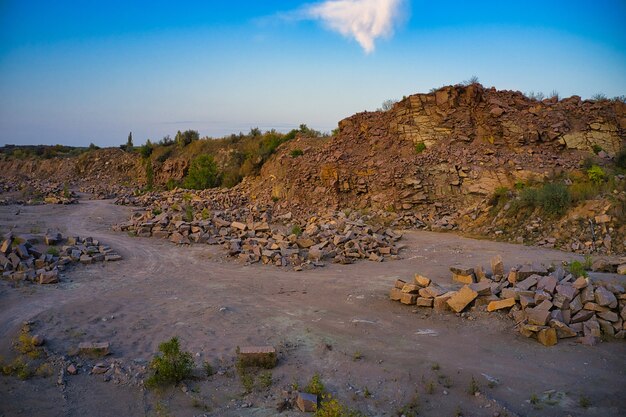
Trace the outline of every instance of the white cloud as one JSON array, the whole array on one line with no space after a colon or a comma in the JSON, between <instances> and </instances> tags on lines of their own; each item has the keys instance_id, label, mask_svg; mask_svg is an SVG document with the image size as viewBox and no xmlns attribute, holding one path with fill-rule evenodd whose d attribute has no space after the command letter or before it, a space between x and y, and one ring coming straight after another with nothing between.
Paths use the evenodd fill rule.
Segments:
<instances>
[{"instance_id":1,"label":"white cloud","mask_svg":"<svg viewBox=\"0 0 626 417\"><path fill-rule=\"evenodd\" d=\"M330 29L338 32L344 36L353 38L359 43L366 53L371 53L375 48L375 40L380 37L387 37L393 34L394 26L400 23L403 18L403 9L404 0L329 0L305 6L301 12L308 18L320 20Z\"/></svg>"}]
</instances>

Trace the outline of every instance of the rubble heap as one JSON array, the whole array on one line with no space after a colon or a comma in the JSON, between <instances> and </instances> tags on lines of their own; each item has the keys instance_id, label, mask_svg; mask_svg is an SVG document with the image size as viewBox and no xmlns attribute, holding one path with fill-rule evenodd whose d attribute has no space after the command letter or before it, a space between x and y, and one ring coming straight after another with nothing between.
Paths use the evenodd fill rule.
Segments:
<instances>
[{"instance_id":1,"label":"rubble heap","mask_svg":"<svg viewBox=\"0 0 626 417\"><path fill-rule=\"evenodd\" d=\"M167 239L177 244L203 243L224 246L229 255L248 263L273 264L277 266L292 266L297 270L307 266L322 266L324 261L347 264L359 259L378 261L397 258L400 248L394 243L402 237L390 229L383 227L374 227L367 224L367 219L353 211L349 216L342 212L332 212L325 215L311 217L305 222L293 222L290 213L273 218L271 207L258 205L245 204L245 198L230 190L207 190L195 192L177 190L169 193L146 195L134 198L133 204L145 205L145 210L135 212L129 222L115 226L116 230L132 232L138 236Z\"/></svg>"},{"instance_id":2,"label":"rubble heap","mask_svg":"<svg viewBox=\"0 0 626 417\"><path fill-rule=\"evenodd\" d=\"M73 236L65 238L59 233L48 233L42 237L33 235L25 236L15 236L10 232L5 237L0 247L0 271L4 279L15 281L29 281L41 284L51 284L59 282L59 271L65 270L70 264L77 263L90 264L95 262L110 261L117 261L122 258L108 246L91 237L83 238Z\"/></svg>"},{"instance_id":3,"label":"rubble heap","mask_svg":"<svg viewBox=\"0 0 626 417\"><path fill-rule=\"evenodd\" d=\"M482 267L474 268L451 267L454 281L464 284L459 290L449 291L417 273L412 284L398 279L390 292L390 299L408 305L433 308L439 311L453 311L460 314L469 307L485 306L488 312L506 310L523 336L535 338L546 346L556 345L559 339L578 337L579 342L589 345L596 345L602 336L620 339L626 338L626 290L620 285L597 282L584 276L576 277L560 268L548 272L546 268L527 265L513 268L506 275L501 259L497 257L492 260L492 276L487 276Z\"/></svg>"}]
</instances>

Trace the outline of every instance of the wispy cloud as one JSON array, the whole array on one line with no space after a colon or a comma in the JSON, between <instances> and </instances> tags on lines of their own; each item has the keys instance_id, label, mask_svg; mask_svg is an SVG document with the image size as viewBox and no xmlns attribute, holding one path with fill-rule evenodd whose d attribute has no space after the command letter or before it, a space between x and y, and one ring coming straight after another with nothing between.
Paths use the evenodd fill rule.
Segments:
<instances>
[{"instance_id":1,"label":"wispy cloud","mask_svg":"<svg viewBox=\"0 0 626 417\"><path fill-rule=\"evenodd\" d=\"M330 29L350 38L354 38L367 54L375 50L375 40L380 37L388 37L392 35L395 27L402 22L406 11L405 0L328 0L323 2L306 5L296 13L302 18L319 20Z\"/></svg>"}]
</instances>

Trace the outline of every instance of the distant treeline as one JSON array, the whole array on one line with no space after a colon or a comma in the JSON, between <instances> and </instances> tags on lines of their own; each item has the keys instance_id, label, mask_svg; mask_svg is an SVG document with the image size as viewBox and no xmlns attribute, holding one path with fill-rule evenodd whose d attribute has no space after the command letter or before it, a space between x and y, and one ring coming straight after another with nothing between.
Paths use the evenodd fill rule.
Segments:
<instances>
[{"instance_id":1,"label":"distant treeline","mask_svg":"<svg viewBox=\"0 0 626 417\"><path fill-rule=\"evenodd\" d=\"M70 157L79 155L91 149L99 149L94 144L90 145L90 147L76 147L61 145L17 145L7 144L7 145L0 147L0 156L4 159L14 158L16 159L37 158L48 159L56 157Z\"/></svg>"}]
</instances>

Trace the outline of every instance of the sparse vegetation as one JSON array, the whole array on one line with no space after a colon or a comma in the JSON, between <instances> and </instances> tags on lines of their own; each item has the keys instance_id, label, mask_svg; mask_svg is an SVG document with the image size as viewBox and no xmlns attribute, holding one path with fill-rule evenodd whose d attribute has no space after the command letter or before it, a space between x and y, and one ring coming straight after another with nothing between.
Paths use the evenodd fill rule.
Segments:
<instances>
[{"instance_id":1,"label":"sparse vegetation","mask_svg":"<svg viewBox=\"0 0 626 417\"><path fill-rule=\"evenodd\" d=\"M467 391L470 395L474 395L480 391L480 389L478 383L474 377L472 375Z\"/></svg>"},{"instance_id":2,"label":"sparse vegetation","mask_svg":"<svg viewBox=\"0 0 626 417\"><path fill-rule=\"evenodd\" d=\"M309 382L304 389L305 392L316 395L321 396L326 392L325 387L321 380L320 376L316 372L313 376Z\"/></svg>"},{"instance_id":3,"label":"sparse vegetation","mask_svg":"<svg viewBox=\"0 0 626 417\"><path fill-rule=\"evenodd\" d=\"M568 189L564 184L556 183L547 183L539 190L538 197L538 201L545 213L549 215L559 216L565 213L571 204L571 196Z\"/></svg>"},{"instance_id":4,"label":"sparse vegetation","mask_svg":"<svg viewBox=\"0 0 626 417\"><path fill-rule=\"evenodd\" d=\"M260 385L264 388L268 388L272 385L273 381L272 373L270 371L266 371L261 373L259 377L259 381Z\"/></svg>"},{"instance_id":5,"label":"sparse vegetation","mask_svg":"<svg viewBox=\"0 0 626 417\"><path fill-rule=\"evenodd\" d=\"M359 351L355 351L353 355L353 361L357 361L362 359L363 357L362 353Z\"/></svg>"},{"instance_id":6,"label":"sparse vegetation","mask_svg":"<svg viewBox=\"0 0 626 417\"><path fill-rule=\"evenodd\" d=\"M46 253L51 255L55 257L59 257L60 255L59 249L57 247L51 246L46 250Z\"/></svg>"},{"instance_id":7,"label":"sparse vegetation","mask_svg":"<svg viewBox=\"0 0 626 417\"><path fill-rule=\"evenodd\" d=\"M581 395L578 403L580 407L586 409L590 407L591 405L591 401L587 396L583 395Z\"/></svg>"},{"instance_id":8,"label":"sparse vegetation","mask_svg":"<svg viewBox=\"0 0 626 417\"><path fill-rule=\"evenodd\" d=\"M605 181L606 177L606 173L605 172L600 166L596 165L592 165L587 171L587 175L590 181L595 184L598 185Z\"/></svg>"},{"instance_id":9,"label":"sparse vegetation","mask_svg":"<svg viewBox=\"0 0 626 417\"><path fill-rule=\"evenodd\" d=\"M421 401L418 393L416 392L410 401L395 412L398 417L402 416L409 417L414 417L418 416L420 411L421 405Z\"/></svg>"},{"instance_id":10,"label":"sparse vegetation","mask_svg":"<svg viewBox=\"0 0 626 417\"><path fill-rule=\"evenodd\" d=\"M426 146L424 142L417 142L415 145L415 151L418 155L419 154L426 150Z\"/></svg>"},{"instance_id":11,"label":"sparse vegetation","mask_svg":"<svg viewBox=\"0 0 626 417\"><path fill-rule=\"evenodd\" d=\"M302 233L303 232L301 227L297 224L293 226L291 230L291 234L293 234L297 236L300 236Z\"/></svg>"},{"instance_id":12,"label":"sparse vegetation","mask_svg":"<svg viewBox=\"0 0 626 417\"><path fill-rule=\"evenodd\" d=\"M573 261L568 265L568 269L570 273L576 277L584 276L588 276L588 274L584 267L583 263L580 263L582 262L575 260L577 261Z\"/></svg>"},{"instance_id":13,"label":"sparse vegetation","mask_svg":"<svg viewBox=\"0 0 626 417\"><path fill-rule=\"evenodd\" d=\"M150 364L151 375L146 381L146 386L153 388L154 387L176 384L189 377L191 374L193 366L193 361L191 353L180 350L180 344L177 337L174 337L168 341L161 343L158 349L160 353L156 355Z\"/></svg>"},{"instance_id":14,"label":"sparse vegetation","mask_svg":"<svg viewBox=\"0 0 626 417\"><path fill-rule=\"evenodd\" d=\"M335 398L329 395L324 395L317 410L314 415L314 417L358 417L363 415L360 412L350 409L344 405Z\"/></svg>"},{"instance_id":15,"label":"sparse vegetation","mask_svg":"<svg viewBox=\"0 0 626 417\"><path fill-rule=\"evenodd\" d=\"M290 156L293 158L296 158L303 155L304 154L303 150L299 149L295 149L290 152Z\"/></svg>"},{"instance_id":16,"label":"sparse vegetation","mask_svg":"<svg viewBox=\"0 0 626 417\"><path fill-rule=\"evenodd\" d=\"M210 362L206 361L204 361L203 364L203 369L206 376L209 377L213 375L214 374L214 370Z\"/></svg>"}]
</instances>

